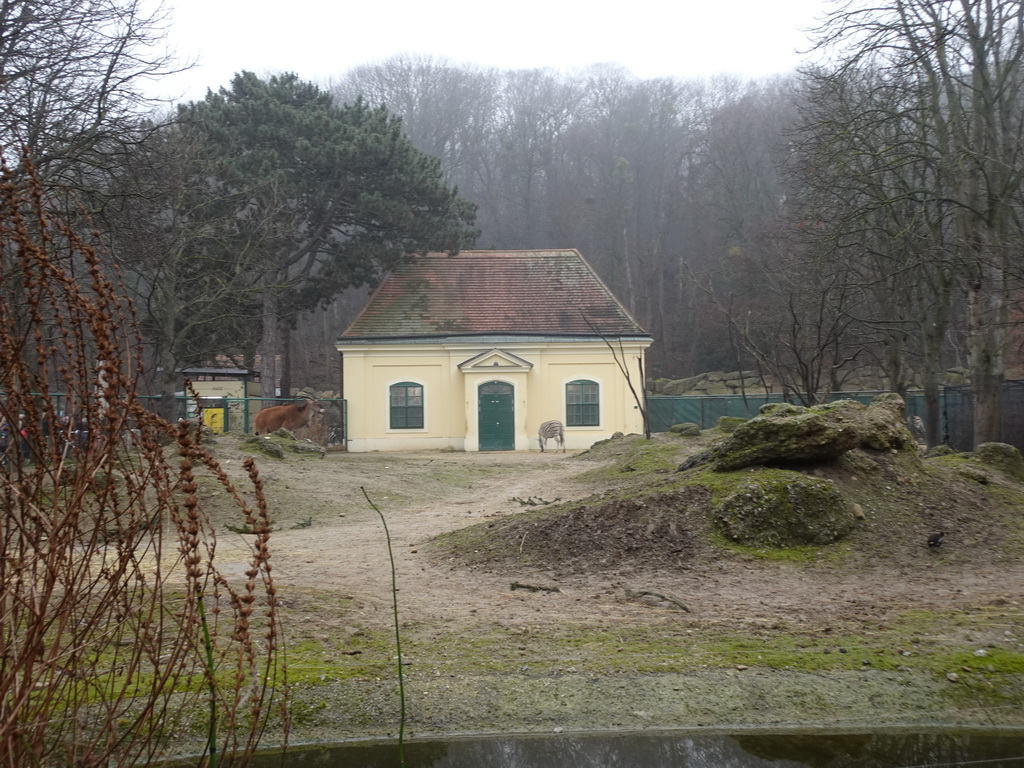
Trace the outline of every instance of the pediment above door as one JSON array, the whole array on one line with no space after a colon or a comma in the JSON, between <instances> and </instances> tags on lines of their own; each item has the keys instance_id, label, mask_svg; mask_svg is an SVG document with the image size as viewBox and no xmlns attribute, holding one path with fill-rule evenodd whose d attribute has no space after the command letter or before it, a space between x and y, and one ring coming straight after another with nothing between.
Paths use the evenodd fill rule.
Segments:
<instances>
[{"instance_id":1,"label":"pediment above door","mask_svg":"<svg viewBox=\"0 0 1024 768\"><path fill-rule=\"evenodd\" d=\"M533 363L509 352L494 348L474 356L459 364L458 368L464 372L492 372L496 371L511 372L529 371L533 367Z\"/></svg>"}]
</instances>

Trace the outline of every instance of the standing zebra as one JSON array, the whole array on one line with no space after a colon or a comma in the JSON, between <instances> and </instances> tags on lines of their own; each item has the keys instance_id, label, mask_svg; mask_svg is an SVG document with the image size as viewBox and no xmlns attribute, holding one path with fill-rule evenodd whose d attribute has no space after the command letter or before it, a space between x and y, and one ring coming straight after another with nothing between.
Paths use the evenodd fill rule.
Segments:
<instances>
[{"instance_id":1,"label":"standing zebra","mask_svg":"<svg viewBox=\"0 0 1024 768\"><path fill-rule=\"evenodd\" d=\"M557 446L561 447L563 453L565 450L564 431L563 424L557 420L550 420L541 424L538 433L541 452L545 452L545 447L547 439L554 438Z\"/></svg>"}]
</instances>

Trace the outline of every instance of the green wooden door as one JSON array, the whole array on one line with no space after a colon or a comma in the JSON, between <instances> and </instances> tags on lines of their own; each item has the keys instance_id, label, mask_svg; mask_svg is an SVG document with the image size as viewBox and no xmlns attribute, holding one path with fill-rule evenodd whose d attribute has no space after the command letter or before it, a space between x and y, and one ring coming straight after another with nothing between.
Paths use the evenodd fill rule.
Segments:
<instances>
[{"instance_id":1,"label":"green wooden door","mask_svg":"<svg viewBox=\"0 0 1024 768\"><path fill-rule=\"evenodd\" d=\"M479 435L479 450L487 451L514 450L515 444L513 386L502 382L489 382L480 386L478 392Z\"/></svg>"}]
</instances>

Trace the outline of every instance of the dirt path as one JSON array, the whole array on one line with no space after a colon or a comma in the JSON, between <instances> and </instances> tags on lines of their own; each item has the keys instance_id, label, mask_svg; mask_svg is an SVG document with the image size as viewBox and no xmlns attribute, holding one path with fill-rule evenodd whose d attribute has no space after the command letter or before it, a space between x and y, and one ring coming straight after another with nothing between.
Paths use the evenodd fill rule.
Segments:
<instances>
[{"instance_id":1,"label":"dirt path","mask_svg":"<svg viewBox=\"0 0 1024 768\"><path fill-rule=\"evenodd\" d=\"M435 535L524 510L526 506L515 499L570 500L588 495L593 489L571 480L583 470L566 455L531 453L421 454L357 457L330 453L323 462L305 462L302 482L328 489L346 511L318 517L310 528L282 531L274 535L275 571L282 583L344 592L363 605L390 604L390 565L383 525L360 491L363 486L386 518L394 554L403 618L418 622L486 621L515 622L527 602L531 620L555 617L574 601L575 588L566 586L558 600L548 600L546 616L540 616L527 594L510 590L513 579L528 583L551 582L551 574L528 569L511 574L456 568L422 548ZM415 493L440 466L479 474L465 486L433 482L422 495Z\"/></svg>"},{"instance_id":2,"label":"dirt path","mask_svg":"<svg viewBox=\"0 0 1024 768\"><path fill-rule=\"evenodd\" d=\"M574 479L596 465L572 459L572 454L506 453L349 455L334 452L321 461L303 461L298 475L282 486L277 467L263 471L270 480L272 505L277 495L286 506L289 494L297 491L320 498L309 527L283 530L273 536L275 572L282 583L344 592L360 603L388 605L391 576L383 526L359 489L365 488L385 516L393 545L403 617L416 622L502 623L651 619L651 603L625 599L625 590L653 592L676 598L688 608L691 620L712 623L820 627L885 622L893 611L962 608L1007 604L1024 592L1024 564L943 563L943 554L921 547L915 562L864 569L854 574L822 568L810 570L734 558L684 563L675 571L616 570L583 576L536 568L458 567L432 553L425 543L438 534L529 509L525 501L571 500L585 497L600 489ZM511 582L560 588L540 601L533 592L510 589ZM459 474L459 482L445 483L444 474ZM245 552L240 541L225 543Z\"/></svg>"}]
</instances>

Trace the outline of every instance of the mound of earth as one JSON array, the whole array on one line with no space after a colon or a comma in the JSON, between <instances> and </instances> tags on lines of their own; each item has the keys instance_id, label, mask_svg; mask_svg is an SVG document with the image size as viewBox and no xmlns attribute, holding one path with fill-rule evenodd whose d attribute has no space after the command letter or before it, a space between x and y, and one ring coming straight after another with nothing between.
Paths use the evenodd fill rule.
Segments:
<instances>
[{"instance_id":1,"label":"mound of earth","mask_svg":"<svg viewBox=\"0 0 1024 768\"><path fill-rule=\"evenodd\" d=\"M700 467L702 472L726 473L751 467L753 472L712 479L716 486L735 485L728 495L715 499L715 524L728 539L745 545L779 547L832 544L846 537L853 529L856 510L832 480L805 476L797 470L810 463L827 466L855 449L869 455L902 454L914 472L918 471L916 446L904 423L904 403L896 394L878 396L869 406L848 399L807 408L785 404L765 405L760 415L742 424L722 441L682 463L680 472Z\"/></svg>"},{"instance_id":2,"label":"mound of earth","mask_svg":"<svg viewBox=\"0 0 1024 768\"><path fill-rule=\"evenodd\" d=\"M472 527L446 537L446 547L465 553L466 562L482 563L506 560L511 556L522 562L555 566L570 573L643 565L658 569L684 569L705 550L703 532L711 493L706 487L690 487L639 498L594 499L553 512L521 515Z\"/></svg>"},{"instance_id":3,"label":"mound of earth","mask_svg":"<svg viewBox=\"0 0 1024 768\"><path fill-rule=\"evenodd\" d=\"M309 439L299 440L293 432L282 427L270 434L261 436L251 435L243 438L243 445L245 449L278 459L284 459L286 451L300 454L315 455L322 458L327 452L325 447L318 444Z\"/></svg>"},{"instance_id":4,"label":"mound of earth","mask_svg":"<svg viewBox=\"0 0 1024 768\"><path fill-rule=\"evenodd\" d=\"M951 455L926 460L908 451L853 448L835 460L801 463L798 470L759 466L719 473L705 466L687 473L653 468L644 453L656 455L670 443L631 436L592 449L577 460L593 461L602 456L616 456L620 486L582 500L504 517L438 536L430 545L451 561L474 567L542 566L563 572L596 574L622 570L671 572L688 570L694 562L735 558L734 544L763 551L767 548L813 547L819 554L839 540L850 543L843 557L895 564L916 559L930 534L955 531L959 556L991 559L1010 556L1002 531L1015 524L1022 485L1003 463L986 462L975 456Z\"/></svg>"}]
</instances>

